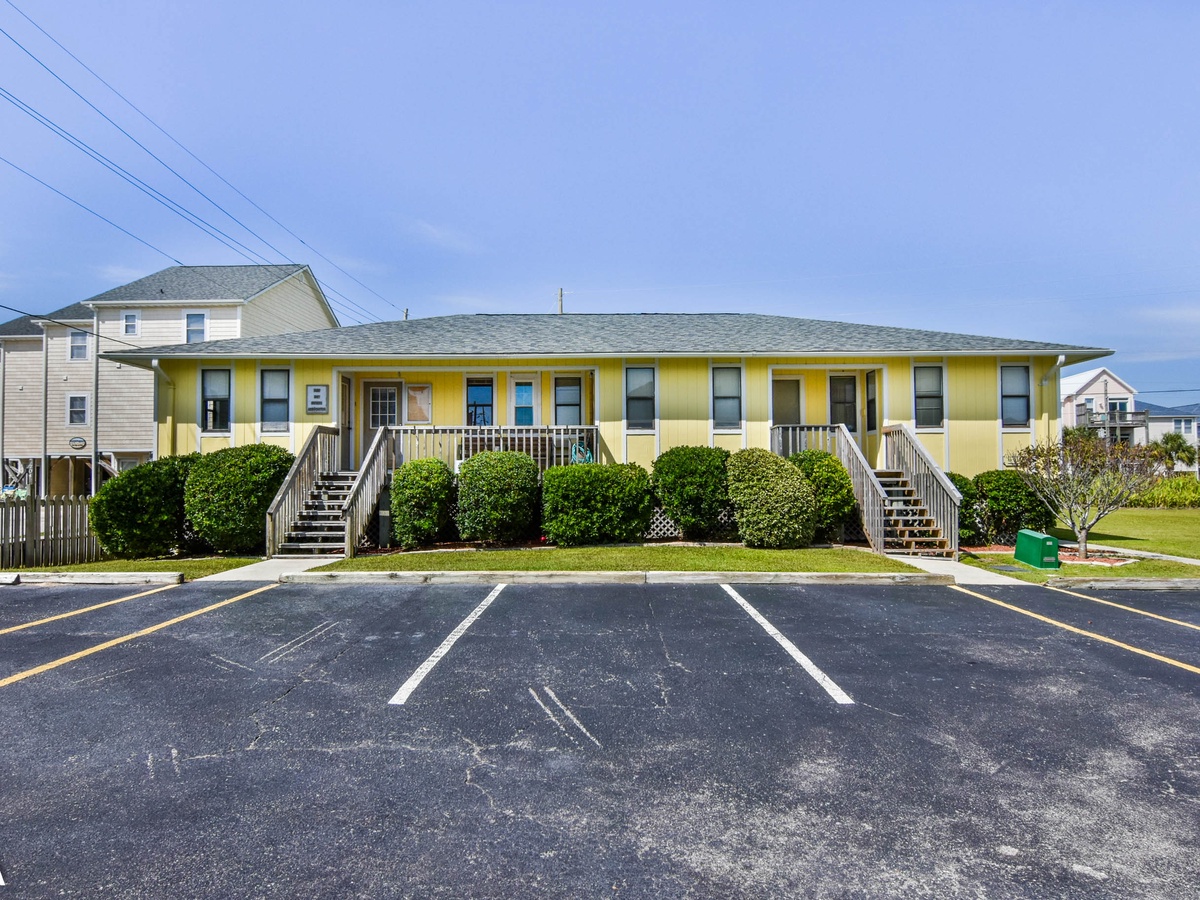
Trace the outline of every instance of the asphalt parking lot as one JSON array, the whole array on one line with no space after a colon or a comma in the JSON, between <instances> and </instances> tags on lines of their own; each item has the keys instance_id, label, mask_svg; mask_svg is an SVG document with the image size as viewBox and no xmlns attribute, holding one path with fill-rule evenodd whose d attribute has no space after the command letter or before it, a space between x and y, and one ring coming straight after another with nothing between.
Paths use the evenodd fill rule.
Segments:
<instances>
[{"instance_id":1,"label":"asphalt parking lot","mask_svg":"<svg viewBox=\"0 0 1200 900\"><path fill-rule=\"evenodd\" d=\"M21 586L0 588L0 800L0 897L503 897L1200 896L1200 592L1057 592L1030 585L981 588L733 585L551 586L268 586L217 581L168 588Z\"/></svg>"}]
</instances>

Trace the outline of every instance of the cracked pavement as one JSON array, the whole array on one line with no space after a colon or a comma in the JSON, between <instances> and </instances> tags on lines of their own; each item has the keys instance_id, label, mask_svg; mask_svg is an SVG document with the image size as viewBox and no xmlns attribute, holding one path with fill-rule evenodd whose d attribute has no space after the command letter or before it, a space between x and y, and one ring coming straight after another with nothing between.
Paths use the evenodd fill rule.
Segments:
<instances>
[{"instance_id":1,"label":"cracked pavement","mask_svg":"<svg viewBox=\"0 0 1200 900\"><path fill-rule=\"evenodd\" d=\"M0 865L6 897L613 897L698 898L901 896L958 897L1200 897L1200 677L943 588L738 586L744 598L855 700L841 707L716 585L508 586L399 707L387 700L489 591L485 586L284 586L0 688L8 728L0 749ZM0 678L238 594L246 587L226 583L191 585L0 637ZM1013 606L1200 666L1200 631L1022 585L988 591ZM123 588L15 586L0 592L0 629L120 596ZM1200 627L1200 593L1104 595Z\"/></svg>"}]
</instances>

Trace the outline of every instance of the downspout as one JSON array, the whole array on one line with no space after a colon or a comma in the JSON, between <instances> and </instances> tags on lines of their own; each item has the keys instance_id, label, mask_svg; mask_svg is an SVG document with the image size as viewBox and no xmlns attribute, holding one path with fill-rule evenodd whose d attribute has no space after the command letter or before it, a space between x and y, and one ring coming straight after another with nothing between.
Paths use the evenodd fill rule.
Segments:
<instances>
[{"instance_id":1,"label":"downspout","mask_svg":"<svg viewBox=\"0 0 1200 900\"><path fill-rule=\"evenodd\" d=\"M174 383L161 367L157 358L151 360L151 367L158 377L162 378L170 390L168 410L165 416L165 425L167 426L169 435L166 455L171 456L175 455L174 396ZM158 379L156 376L155 385L157 394ZM156 400L156 421L158 413Z\"/></svg>"},{"instance_id":2,"label":"downspout","mask_svg":"<svg viewBox=\"0 0 1200 900\"><path fill-rule=\"evenodd\" d=\"M48 434L47 430L48 404L48 347L47 332L43 324L42 377L42 391L43 401L41 431L41 462L39 476L39 496L44 497L48 495L49 477Z\"/></svg>"},{"instance_id":3,"label":"downspout","mask_svg":"<svg viewBox=\"0 0 1200 900\"><path fill-rule=\"evenodd\" d=\"M4 444L5 432L4 423L7 361L7 349L4 343L0 340L0 485L7 484L8 480L6 460L4 452Z\"/></svg>"},{"instance_id":4,"label":"downspout","mask_svg":"<svg viewBox=\"0 0 1200 900\"><path fill-rule=\"evenodd\" d=\"M1059 354L1055 362L1039 382L1040 387L1045 388L1051 380L1055 378L1066 361L1066 356L1063 354ZM1054 397L1053 402L1059 411L1059 439L1061 439L1062 431L1062 408L1061 397ZM1049 440L1049 433L1047 437Z\"/></svg>"},{"instance_id":5,"label":"downspout","mask_svg":"<svg viewBox=\"0 0 1200 900\"><path fill-rule=\"evenodd\" d=\"M94 327L95 345L93 371L93 387L91 407L92 423L91 482L91 493L94 497L99 488L99 450L98 446L99 428L98 420L100 387L100 368L99 364L100 350L99 314L97 309L94 315Z\"/></svg>"}]
</instances>

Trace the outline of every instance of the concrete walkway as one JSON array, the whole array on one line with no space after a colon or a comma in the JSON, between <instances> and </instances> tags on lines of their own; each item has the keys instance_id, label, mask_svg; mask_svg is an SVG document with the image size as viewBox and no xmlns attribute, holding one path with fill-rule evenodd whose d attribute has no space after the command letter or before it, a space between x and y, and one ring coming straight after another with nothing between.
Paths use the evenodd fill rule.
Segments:
<instances>
[{"instance_id":1,"label":"concrete walkway","mask_svg":"<svg viewBox=\"0 0 1200 900\"><path fill-rule=\"evenodd\" d=\"M1009 585L1025 583L1017 579L1011 578L996 572L978 568L948 559L888 554L889 558L902 562L932 574L951 576L956 584L965 585Z\"/></svg>"},{"instance_id":2,"label":"concrete walkway","mask_svg":"<svg viewBox=\"0 0 1200 900\"><path fill-rule=\"evenodd\" d=\"M283 575L303 572L309 569L335 561L343 557L332 555L321 556L301 556L285 558L270 558L262 561L201 578L196 581L238 581L261 582L279 582Z\"/></svg>"}]
</instances>

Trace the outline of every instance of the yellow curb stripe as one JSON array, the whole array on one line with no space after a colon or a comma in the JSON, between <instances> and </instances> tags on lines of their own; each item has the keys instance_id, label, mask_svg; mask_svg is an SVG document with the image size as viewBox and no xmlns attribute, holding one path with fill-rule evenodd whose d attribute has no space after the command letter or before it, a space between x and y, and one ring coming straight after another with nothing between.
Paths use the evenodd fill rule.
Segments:
<instances>
[{"instance_id":1,"label":"yellow curb stripe","mask_svg":"<svg viewBox=\"0 0 1200 900\"><path fill-rule=\"evenodd\" d=\"M0 679L0 689L27 678L50 670L121 644L153 633L173 625L215 610L279 586L278 584L270 584L146 628L131 634L116 638L31 669Z\"/></svg>"},{"instance_id":2,"label":"yellow curb stripe","mask_svg":"<svg viewBox=\"0 0 1200 900\"><path fill-rule=\"evenodd\" d=\"M952 589L1063 629L1119 648L1137 654L1180 668L1200 676L1200 668L1171 658L1127 644L1097 633L1090 632L984 595L953 584Z\"/></svg>"},{"instance_id":3,"label":"yellow curb stripe","mask_svg":"<svg viewBox=\"0 0 1200 900\"><path fill-rule=\"evenodd\" d=\"M110 606L178 587L175 583L94 605L84 608L67 612L24 624L0 629L0 635L30 628L93 611Z\"/></svg>"},{"instance_id":4,"label":"yellow curb stripe","mask_svg":"<svg viewBox=\"0 0 1200 900\"><path fill-rule=\"evenodd\" d=\"M1187 622L1160 615L1099 598L1092 597L1061 588L1048 585L1042 585L1050 590L1120 609L1149 617L1172 624L1200 631L1200 625ZM1119 589L1116 584L1113 589Z\"/></svg>"}]
</instances>

